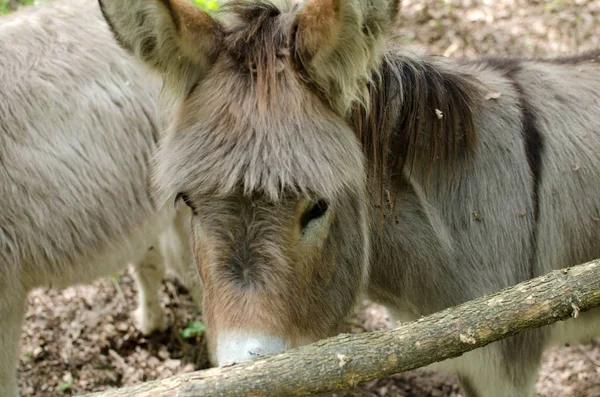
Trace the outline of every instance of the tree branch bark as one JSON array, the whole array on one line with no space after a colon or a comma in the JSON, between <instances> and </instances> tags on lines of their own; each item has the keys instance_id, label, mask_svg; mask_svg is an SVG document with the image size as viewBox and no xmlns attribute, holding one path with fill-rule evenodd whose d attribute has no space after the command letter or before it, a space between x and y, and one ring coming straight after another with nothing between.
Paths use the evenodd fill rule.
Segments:
<instances>
[{"instance_id":1,"label":"tree branch bark","mask_svg":"<svg viewBox=\"0 0 600 397\"><path fill-rule=\"evenodd\" d=\"M183 374L130 387L93 394L86 397L212 397L305 396L322 392L349 389L362 382L417 368L460 355L466 352L521 332L573 317L600 305L600 259L578 266L553 272L491 295L436 313L395 329L352 335L344 334L274 356L265 357L233 366Z\"/></svg>"}]
</instances>

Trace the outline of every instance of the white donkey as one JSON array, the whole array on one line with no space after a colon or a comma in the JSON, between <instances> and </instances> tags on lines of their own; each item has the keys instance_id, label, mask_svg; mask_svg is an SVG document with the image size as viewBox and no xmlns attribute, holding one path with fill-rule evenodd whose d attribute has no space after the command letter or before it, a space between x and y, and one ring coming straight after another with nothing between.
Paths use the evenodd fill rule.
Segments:
<instances>
[{"instance_id":1,"label":"white donkey","mask_svg":"<svg viewBox=\"0 0 600 397\"><path fill-rule=\"evenodd\" d=\"M15 376L23 309L28 290L40 286L62 287L76 283L85 282L120 271L129 263L135 264L135 272L139 287L138 321L142 331L148 333L165 327L165 317L157 295L166 262L186 281L194 279L187 276L187 208L176 209L174 203L159 209L149 193L150 159L155 149L159 126L155 118L155 102L160 84L142 76L139 68L117 45L100 13L96 1L77 0L26 9L0 19L0 397L15 397L19 395ZM196 299L201 295L191 282L186 282Z\"/></svg>"}]
</instances>

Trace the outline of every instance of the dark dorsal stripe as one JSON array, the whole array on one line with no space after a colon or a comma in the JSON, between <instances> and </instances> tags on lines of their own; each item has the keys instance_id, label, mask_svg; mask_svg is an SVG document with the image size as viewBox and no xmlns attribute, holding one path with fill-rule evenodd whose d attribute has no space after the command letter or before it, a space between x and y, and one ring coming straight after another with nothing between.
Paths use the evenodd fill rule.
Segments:
<instances>
[{"instance_id":1,"label":"dark dorsal stripe","mask_svg":"<svg viewBox=\"0 0 600 397\"><path fill-rule=\"evenodd\" d=\"M530 237L532 253L530 269L530 277L534 278L533 269L533 261L535 258L537 250L537 233L539 222L539 194L542 174L542 156L544 149L544 139L538 126L536 113L534 108L527 99L527 96L522 87L517 80L517 75L521 69L521 62L514 59L499 59L489 58L486 61L495 68L502 71L510 81L517 94L520 110L521 108L522 133L528 165L531 171L532 177L532 197L534 216L534 223L532 233Z\"/></svg>"},{"instance_id":2,"label":"dark dorsal stripe","mask_svg":"<svg viewBox=\"0 0 600 397\"><path fill-rule=\"evenodd\" d=\"M544 144L543 137L538 127L535 110L527 100L521 86L515 80L513 84L518 94L519 101L522 112L522 131L527 159L533 178L533 195L534 217L536 224L539 218L539 191L541 179L542 167L542 153L544 149Z\"/></svg>"},{"instance_id":3,"label":"dark dorsal stripe","mask_svg":"<svg viewBox=\"0 0 600 397\"><path fill-rule=\"evenodd\" d=\"M545 61L556 64L565 64L576 65L582 63L595 63L600 67L600 49L596 49L587 52L572 56L560 57L549 59Z\"/></svg>"}]
</instances>

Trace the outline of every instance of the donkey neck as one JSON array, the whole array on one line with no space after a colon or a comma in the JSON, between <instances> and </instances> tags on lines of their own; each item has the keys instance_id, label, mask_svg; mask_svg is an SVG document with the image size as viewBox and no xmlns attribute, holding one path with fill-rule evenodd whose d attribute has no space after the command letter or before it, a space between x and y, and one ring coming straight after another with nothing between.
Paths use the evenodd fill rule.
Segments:
<instances>
[{"instance_id":1,"label":"donkey neck","mask_svg":"<svg viewBox=\"0 0 600 397\"><path fill-rule=\"evenodd\" d=\"M376 300L416 316L441 309L440 302L447 302L447 298L439 295L444 288L438 288L451 271L446 271L453 254L450 234L438 211L427 198L427 188L446 189L452 176L452 168L469 161L469 153L474 149L476 142L473 114L481 95L477 80L469 74L460 71L458 67L437 59L415 55L393 45L387 53L377 77L369 88L371 94L368 112L357 108L350 119L362 144L369 174L370 208L372 246L370 296ZM459 288L452 292L452 304L466 300Z\"/></svg>"}]
</instances>

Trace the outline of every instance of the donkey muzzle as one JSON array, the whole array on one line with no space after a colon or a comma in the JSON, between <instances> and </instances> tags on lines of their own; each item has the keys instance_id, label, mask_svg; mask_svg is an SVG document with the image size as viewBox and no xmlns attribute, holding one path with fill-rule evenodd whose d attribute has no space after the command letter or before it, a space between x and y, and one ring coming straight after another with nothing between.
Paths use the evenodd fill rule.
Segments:
<instances>
[{"instance_id":1,"label":"donkey muzzle","mask_svg":"<svg viewBox=\"0 0 600 397\"><path fill-rule=\"evenodd\" d=\"M216 365L221 366L242 362L262 356L280 353L288 349L288 343L284 340L278 337L256 333L246 333L239 331L221 331L216 338L216 347L215 351Z\"/></svg>"}]
</instances>

